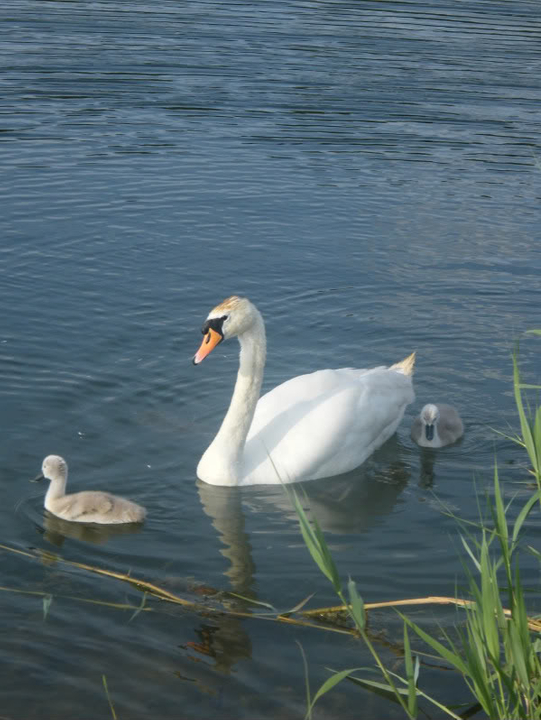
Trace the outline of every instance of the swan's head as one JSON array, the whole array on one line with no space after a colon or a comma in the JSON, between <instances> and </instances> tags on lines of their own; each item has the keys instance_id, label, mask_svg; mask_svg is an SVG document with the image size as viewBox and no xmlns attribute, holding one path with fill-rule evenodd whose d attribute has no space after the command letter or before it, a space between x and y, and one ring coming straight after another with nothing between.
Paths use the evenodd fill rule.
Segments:
<instances>
[{"instance_id":1,"label":"swan's head","mask_svg":"<svg viewBox=\"0 0 541 720\"><path fill-rule=\"evenodd\" d=\"M43 460L42 467L42 473L35 478L34 481L38 481L46 478L52 481L59 480L66 480L68 469L66 461L62 457L55 455L49 455Z\"/></svg>"},{"instance_id":2,"label":"swan's head","mask_svg":"<svg viewBox=\"0 0 541 720\"><path fill-rule=\"evenodd\" d=\"M248 299L236 296L231 296L219 304L211 311L202 327L202 332L204 336L201 346L193 359L193 364L198 364L221 342L230 338L241 335L247 331L257 322L261 319L260 313Z\"/></svg>"},{"instance_id":3,"label":"swan's head","mask_svg":"<svg viewBox=\"0 0 541 720\"><path fill-rule=\"evenodd\" d=\"M439 412L438 407L434 404L426 404L422 409L420 414L421 420L425 426L426 439L430 442L433 438L434 434L434 425L438 422L439 416Z\"/></svg>"}]
</instances>

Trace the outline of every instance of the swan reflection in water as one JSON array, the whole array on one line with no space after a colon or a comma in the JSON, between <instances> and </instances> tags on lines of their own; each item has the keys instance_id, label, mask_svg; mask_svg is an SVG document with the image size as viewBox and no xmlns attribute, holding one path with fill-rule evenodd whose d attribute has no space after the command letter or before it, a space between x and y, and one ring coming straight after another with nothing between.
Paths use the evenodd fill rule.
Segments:
<instances>
[{"instance_id":1,"label":"swan reflection in water","mask_svg":"<svg viewBox=\"0 0 541 720\"><path fill-rule=\"evenodd\" d=\"M38 531L42 533L44 538L52 544L60 548L67 538L88 542L101 545L106 543L110 540L121 535L135 534L141 531L144 526L140 523L130 523L114 525L105 525L77 523L66 521L46 511L43 517L43 526L38 525Z\"/></svg>"},{"instance_id":2,"label":"swan reflection in water","mask_svg":"<svg viewBox=\"0 0 541 720\"><path fill-rule=\"evenodd\" d=\"M398 438L394 436L358 469L342 475L290 485L302 499L305 494L309 500L309 509L317 518L319 524L324 532L351 534L361 534L380 522L381 518L391 513L410 477L410 468L400 459L401 447ZM243 506L254 512L275 508L286 518L296 522L297 517L284 488L276 485L254 486L243 488L217 487L198 481L197 486L204 511L208 515L227 549L221 552L231 560L231 567L227 572L236 591L241 592L238 587L248 588L251 584L247 579L254 569L249 540L244 528L245 524Z\"/></svg>"},{"instance_id":3,"label":"swan reflection in water","mask_svg":"<svg viewBox=\"0 0 541 720\"><path fill-rule=\"evenodd\" d=\"M410 477L409 469L400 458L400 445L395 435L361 467L355 471L336 477L295 484L295 488L302 499L305 492L309 501L309 513L315 514L323 532L356 535L366 533L386 516L391 514ZM245 512L275 512L291 522L301 538L296 514L283 487L279 486L233 487L216 487L197 480L197 486L203 509L210 519L224 546L220 553L229 561L225 572L231 591L256 600L256 569L249 535L245 528ZM251 657L251 641L240 619L223 615L210 626L208 622L196 632L206 640L206 645L200 644L196 649L215 659L217 669L228 672L238 660ZM232 598L230 602L232 609L250 611L254 606L241 599Z\"/></svg>"}]
</instances>

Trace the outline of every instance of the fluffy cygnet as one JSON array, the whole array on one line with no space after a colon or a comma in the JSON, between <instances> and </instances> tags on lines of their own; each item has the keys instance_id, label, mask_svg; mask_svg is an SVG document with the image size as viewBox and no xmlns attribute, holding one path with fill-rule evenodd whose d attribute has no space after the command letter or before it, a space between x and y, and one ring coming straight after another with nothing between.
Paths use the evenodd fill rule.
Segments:
<instances>
[{"instance_id":1,"label":"fluffy cygnet","mask_svg":"<svg viewBox=\"0 0 541 720\"><path fill-rule=\"evenodd\" d=\"M35 478L35 482L45 478L51 481L45 497L44 506L48 511L65 520L75 522L110 524L131 523L142 522L146 515L146 509L129 500L103 491L86 491L70 494L65 494L68 472L68 467L66 462L61 456L49 455L43 461L41 475Z\"/></svg>"},{"instance_id":2,"label":"fluffy cygnet","mask_svg":"<svg viewBox=\"0 0 541 720\"><path fill-rule=\"evenodd\" d=\"M426 404L422 409L420 415L414 420L411 430L411 437L418 444L423 447L439 448L453 443L461 437L464 430L462 421L458 413L454 407L446 404Z\"/></svg>"}]
</instances>

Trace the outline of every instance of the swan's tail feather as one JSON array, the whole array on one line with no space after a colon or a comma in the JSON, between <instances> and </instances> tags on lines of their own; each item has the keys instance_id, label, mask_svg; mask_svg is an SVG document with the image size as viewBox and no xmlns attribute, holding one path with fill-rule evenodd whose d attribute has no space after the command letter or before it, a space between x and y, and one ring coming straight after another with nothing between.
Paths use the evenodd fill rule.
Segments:
<instances>
[{"instance_id":1,"label":"swan's tail feather","mask_svg":"<svg viewBox=\"0 0 541 720\"><path fill-rule=\"evenodd\" d=\"M401 361L392 365L390 369L394 369L403 374L409 376L413 375L415 360L416 353L415 351L407 357Z\"/></svg>"}]
</instances>

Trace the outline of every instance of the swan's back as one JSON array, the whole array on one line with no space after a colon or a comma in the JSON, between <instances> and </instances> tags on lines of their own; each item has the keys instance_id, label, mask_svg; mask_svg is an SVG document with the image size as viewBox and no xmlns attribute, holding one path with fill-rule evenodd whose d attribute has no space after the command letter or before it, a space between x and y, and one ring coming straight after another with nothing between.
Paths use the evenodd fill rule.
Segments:
<instances>
[{"instance_id":1,"label":"swan's back","mask_svg":"<svg viewBox=\"0 0 541 720\"><path fill-rule=\"evenodd\" d=\"M411 377L400 368L381 367L367 369L342 368L321 370L310 374L298 376L278 386L259 399L248 436L244 458L244 484L277 482L277 473L282 481L313 479L339 474L353 469L362 463L378 447L393 434L402 418L405 408L414 398Z\"/></svg>"},{"instance_id":2,"label":"swan's back","mask_svg":"<svg viewBox=\"0 0 541 720\"><path fill-rule=\"evenodd\" d=\"M146 509L127 499L101 491L84 491L68 495L49 501L45 507L54 514L68 521L79 522L109 524L129 523L142 522L146 515Z\"/></svg>"}]
</instances>

